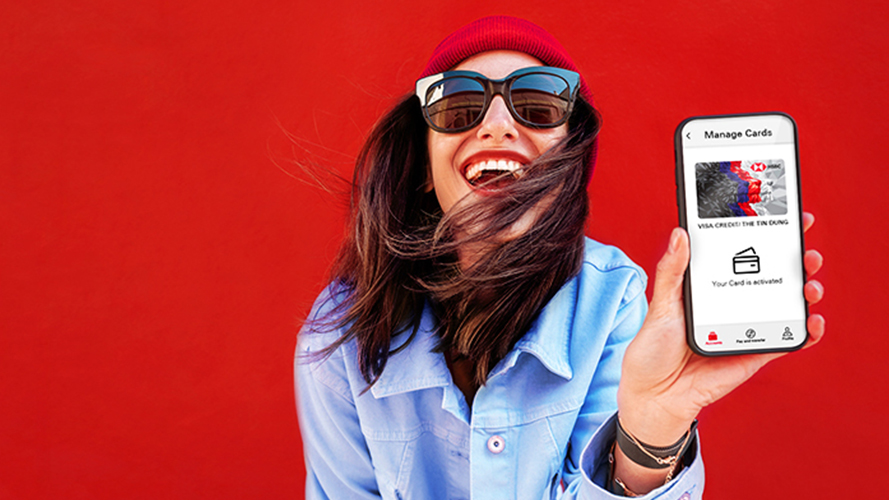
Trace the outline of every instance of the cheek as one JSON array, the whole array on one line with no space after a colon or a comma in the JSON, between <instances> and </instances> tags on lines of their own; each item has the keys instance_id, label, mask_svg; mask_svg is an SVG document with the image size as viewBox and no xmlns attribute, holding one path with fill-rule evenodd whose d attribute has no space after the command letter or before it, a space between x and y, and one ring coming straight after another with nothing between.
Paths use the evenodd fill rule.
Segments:
<instances>
[{"instance_id":1,"label":"cheek","mask_svg":"<svg viewBox=\"0 0 889 500\"><path fill-rule=\"evenodd\" d=\"M534 142L538 150L539 155L553 147L560 141L568 135L568 128L567 124L563 124L563 125L545 132L538 132L531 137L535 138Z\"/></svg>"},{"instance_id":2,"label":"cheek","mask_svg":"<svg viewBox=\"0 0 889 500\"><path fill-rule=\"evenodd\" d=\"M427 142L429 159L427 171L431 185L430 187L435 190L436 196L443 211L447 212L453 205L469 191L455 165L457 151L462 143L461 137L449 134L441 134L431 131Z\"/></svg>"},{"instance_id":3,"label":"cheek","mask_svg":"<svg viewBox=\"0 0 889 500\"><path fill-rule=\"evenodd\" d=\"M446 163L451 163L462 140L464 134L443 134L430 130L427 140L427 145L429 157L431 162L435 162L437 167Z\"/></svg>"},{"instance_id":4,"label":"cheek","mask_svg":"<svg viewBox=\"0 0 889 500\"><path fill-rule=\"evenodd\" d=\"M427 169L430 181L434 183L441 180L441 174L443 169L447 162L446 156L444 152L445 148L440 139L431 136L435 132L430 132L430 137L427 142L428 150L428 164Z\"/></svg>"}]
</instances>

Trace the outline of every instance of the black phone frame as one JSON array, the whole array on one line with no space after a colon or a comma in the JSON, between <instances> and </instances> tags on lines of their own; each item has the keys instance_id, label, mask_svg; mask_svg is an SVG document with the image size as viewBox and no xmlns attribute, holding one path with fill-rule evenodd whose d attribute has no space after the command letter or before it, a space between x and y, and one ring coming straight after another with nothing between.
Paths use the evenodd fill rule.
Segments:
<instances>
[{"instance_id":1,"label":"black phone frame","mask_svg":"<svg viewBox=\"0 0 889 500\"><path fill-rule=\"evenodd\" d=\"M793 129L793 142L795 158L797 199L797 215L800 229L799 233L801 253L799 261L804 279L804 287L807 276L804 263L805 243L802 216L802 194L799 156L798 129L796 121L788 113L777 111L761 112L694 116L685 119L678 125L674 134L674 152L676 163L675 173L677 201L680 226L688 232L686 197L682 141L682 130L687 123L696 120L701 120L748 117L755 116L778 115L789 119ZM690 259L683 280L683 299L685 314L686 341L692 351L701 356L714 357L747 354L759 354L779 352L792 352L803 348L808 343L809 335L807 322L809 315L808 302L805 297L804 288L800 292L803 302L806 320L804 323L805 339L796 346L756 349L735 349L716 352L703 350L697 344L694 337L694 328L691 283L690 279L691 269Z\"/></svg>"}]
</instances>

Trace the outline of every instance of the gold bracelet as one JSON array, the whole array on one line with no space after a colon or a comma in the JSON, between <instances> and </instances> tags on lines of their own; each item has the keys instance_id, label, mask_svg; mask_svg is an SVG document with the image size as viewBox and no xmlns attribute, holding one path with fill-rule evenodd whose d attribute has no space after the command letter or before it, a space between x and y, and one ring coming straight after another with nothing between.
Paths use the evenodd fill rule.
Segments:
<instances>
[{"instance_id":1,"label":"gold bracelet","mask_svg":"<svg viewBox=\"0 0 889 500\"><path fill-rule=\"evenodd\" d=\"M614 482L623 489L623 496L630 497L636 497L641 496L633 492L617 477L615 477Z\"/></svg>"},{"instance_id":2,"label":"gold bracelet","mask_svg":"<svg viewBox=\"0 0 889 500\"><path fill-rule=\"evenodd\" d=\"M606 488L609 492L622 495L628 497L638 497L639 495L628 488L622 480L615 475L614 454L614 450L617 442L613 442L608 458L609 459L610 469L609 473L610 483L616 485L619 489L618 491L614 491L611 487Z\"/></svg>"},{"instance_id":3,"label":"gold bracelet","mask_svg":"<svg viewBox=\"0 0 889 500\"><path fill-rule=\"evenodd\" d=\"M695 420L683 439L669 448L679 448L675 455L659 457L650 452L645 445L623 427L618 415L618 432L623 432L634 446L652 461L669 469L664 481L664 485L668 484L673 478L675 473L681 469L681 458L686 452L690 442L694 437L697 424ZM629 497L637 497L641 495L630 490L622 480L616 476L614 454L615 448L619 445L616 439L612 444L608 457L610 469L609 474L609 485L606 489L610 492ZM638 460L627 455L627 459L644 467ZM623 446L621 448L626 456L626 451Z\"/></svg>"},{"instance_id":4,"label":"gold bracelet","mask_svg":"<svg viewBox=\"0 0 889 500\"><path fill-rule=\"evenodd\" d=\"M670 478L676 469L676 465L687 450L691 440L694 438L697 422L694 421L683 437L673 445L661 448L645 444L628 431L618 415L617 432L617 442L628 459L641 466L654 469L671 469Z\"/></svg>"}]
</instances>

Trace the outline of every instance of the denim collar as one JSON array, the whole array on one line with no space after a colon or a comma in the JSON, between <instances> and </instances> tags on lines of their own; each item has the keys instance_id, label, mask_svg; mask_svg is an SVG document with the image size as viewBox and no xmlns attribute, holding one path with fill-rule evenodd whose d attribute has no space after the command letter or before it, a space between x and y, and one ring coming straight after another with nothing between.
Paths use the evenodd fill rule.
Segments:
<instances>
[{"instance_id":1,"label":"denim collar","mask_svg":"<svg viewBox=\"0 0 889 500\"><path fill-rule=\"evenodd\" d=\"M569 348L577 297L578 277L573 277L560 289L543 309L528 331L508 354L492 371L491 378L505 373L514 366L522 352L536 357L544 367L554 374L569 381L574 375L569 359ZM414 339L403 349L390 357L379 379L370 390L376 399L402 393L450 385L452 380L443 355L433 351L438 339L435 330L435 320L428 302L422 314L420 327ZM407 340L409 333L400 333L393 338L392 343L398 345Z\"/></svg>"}]
</instances>

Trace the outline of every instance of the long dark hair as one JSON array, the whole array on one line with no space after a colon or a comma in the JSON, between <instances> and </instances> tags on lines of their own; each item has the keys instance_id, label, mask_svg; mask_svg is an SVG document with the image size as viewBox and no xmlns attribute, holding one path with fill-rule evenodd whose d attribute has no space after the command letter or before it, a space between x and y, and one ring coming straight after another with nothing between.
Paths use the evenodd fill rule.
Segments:
<instances>
[{"instance_id":1,"label":"long dark hair","mask_svg":"<svg viewBox=\"0 0 889 500\"><path fill-rule=\"evenodd\" d=\"M346 290L346 299L307 331L342 327L344 334L317 355L326 356L353 338L357 341L359 370L370 386L379 378L389 357L410 342L416 334L424 305L429 301L438 321L438 350L472 362L475 383L484 384L489 373L524 334L544 306L567 280L578 272L582 261L584 226L588 211L587 187L599 123L598 112L579 96L569 121L569 132L563 140L526 166L520 179L473 203L459 203L444 215L433 192L427 191L427 128L416 96L405 97L376 124L357 158L351 193L351 226L332 269L332 283ZM466 268L458 265L457 250L470 247L481 250L479 258ZM532 224L524 231L514 231L513 226L530 211ZM394 350L391 341L395 334L410 331L408 339Z\"/></svg>"}]
</instances>

